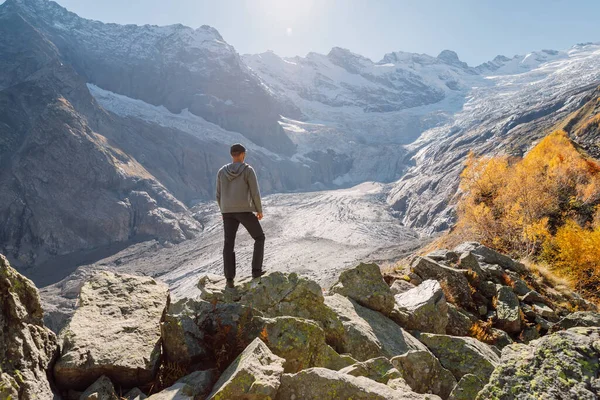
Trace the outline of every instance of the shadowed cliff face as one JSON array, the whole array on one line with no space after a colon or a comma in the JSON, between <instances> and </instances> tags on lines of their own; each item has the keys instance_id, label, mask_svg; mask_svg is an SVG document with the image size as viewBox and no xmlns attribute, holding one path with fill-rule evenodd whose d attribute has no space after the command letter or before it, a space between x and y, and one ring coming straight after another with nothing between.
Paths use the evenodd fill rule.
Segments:
<instances>
[{"instance_id":1,"label":"shadowed cliff face","mask_svg":"<svg viewBox=\"0 0 600 400\"><path fill-rule=\"evenodd\" d=\"M64 62L70 64L87 81L108 90L155 105L162 105L176 114L185 109L228 130L240 132L257 144L279 153L291 155L294 151L294 145L277 122L281 113L296 117L300 114L294 108L281 106L242 62L232 46L228 45L214 28L203 26L195 30L181 25L174 25L162 27L106 24L81 18L53 2L41 0L8 0L0 12L11 19L22 17L25 24L32 24L45 39L49 41ZM37 53L29 68L34 69L39 60ZM15 37L14 23L7 27Z\"/></svg>"}]
</instances>

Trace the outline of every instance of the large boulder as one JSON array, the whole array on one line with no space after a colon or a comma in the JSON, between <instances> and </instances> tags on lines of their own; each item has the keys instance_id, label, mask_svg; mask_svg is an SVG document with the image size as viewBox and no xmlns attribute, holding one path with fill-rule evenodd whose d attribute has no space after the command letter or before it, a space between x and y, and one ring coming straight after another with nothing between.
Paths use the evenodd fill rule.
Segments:
<instances>
[{"instance_id":1,"label":"large boulder","mask_svg":"<svg viewBox=\"0 0 600 400\"><path fill-rule=\"evenodd\" d=\"M311 368L295 374L284 374L281 379L281 385L277 394L276 400L289 400L293 399L312 400L336 400L341 399L364 400L406 400L427 399L432 400L440 398L434 395L422 395L407 391L400 391L362 376L357 377L323 368Z\"/></svg>"},{"instance_id":2,"label":"large boulder","mask_svg":"<svg viewBox=\"0 0 600 400\"><path fill-rule=\"evenodd\" d=\"M384 314L388 314L394 309L394 297L389 287L384 280L378 265L361 263L356 267L345 271L341 273L338 280L330 289L330 293L336 293L351 298L361 305L372 310L378 311Z\"/></svg>"},{"instance_id":3,"label":"large boulder","mask_svg":"<svg viewBox=\"0 0 600 400\"><path fill-rule=\"evenodd\" d=\"M58 350L56 335L43 325L43 314L38 291L31 281L18 273L9 264L8 260L0 254L0 399L53 399L53 394L45 372L51 364Z\"/></svg>"},{"instance_id":4,"label":"large boulder","mask_svg":"<svg viewBox=\"0 0 600 400\"><path fill-rule=\"evenodd\" d=\"M358 362L342 369L339 372L355 376L363 376L380 383L387 384L390 380L403 378L401 374L387 358L383 357L379 357L362 362Z\"/></svg>"},{"instance_id":5,"label":"large boulder","mask_svg":"<svg viewBox=\"0 0 600 400\"><path fill-rule=\"evenodd\" d=\"M456 337L452 336L423 333L419 338L439 360L444 367L452 372L456 379L460 379L467 374L472 374L477 376L484 381L487 381L494 369L499 363L500 359L498 354L494 351L492 347L471 337Z\"/></svg>"},{"instance_id":6,"label":"large boulder","mask_svg":"<svg viewBox=\"0 0 600 400\"><path fill-rule=\"evenodd\" d=\"M505 348L502 353L501 363L494 371L489 382L479 394L478 399L483 400L518 399L597 399L600 394L600 365L598 361L600 354L600 327L578 327L546 336L527 345L521 344L514 344Z\"/></svg>"},{"instance_id":7,"label":"large boulder","mask_svg":"<svg viewBox=\"0 0 600 400\"><path fill-rule=\"evenodd\" d=\"M417 393L432 393L438 395L443 399L447 399L450 393L456 384L456 380L450 371L444 368L436 357L429 351L422 350L418 351L410 351L403 355L395 357L390 360L393 365L399 370L406 383Z\"/></svg>"},{"instance_id":8,"label":"large boulder","mask_svg":"<svg viewBox=\"0 0 600 400\"><path fill-rule=\"evenodd\" d=\"M403 354L410 350L421 350L426 348L419 341L387 317L380 313L361 306L352 300L338 294L325 297L325 303L338 314L342 321L345 333L343 344L343 352L351 354L356 360L363 361L382 356L390 358L394 356Z\"/></svg>"},{"instance_id":9,"label":"large boulder","mask_svg":"<svg viewBox=\"0 0 600 400\"><path fill-rule=\"evenodd\" d=\"M212 392L207 399L212 400L229 400L258 399L274 399L278 391L280 384L280 378L284 370L283 365L285 360L273 354L265 344L257 337L223 373L215 385Z\"/></svg>"},{"instance_id":10,"label":"large boulder","mask_svg":"<svg viewBox=\"0 0 600 400\"><path fill-rule=\"evenodd\" d=\"M496 300L497 327L509 333L515 333L521 331L521 321L519 300L517 296L510 287L503 286L498 288L498 292Z\"/></svg>"},{"instance_id":11,"label":"large boulder","mask_svg":"<svg viewBox=\"0 0 600 400\"><path fill-rule=\"evenodd\" d=\"M564 317L557 323L551 328L553 332L561 330L568 329L574 327L600 327L600 314L595 312L588 312L583 311L570 314Z\"/></svg>"},{"instance_id":12,"label":"large boulder","mask_svg":"<svg viewBox=\"0 0 600 400\"><path fill-rule=\"evenodd\" d=\"M473 310L475 306L471 296L471 291L468 281L465 276L466 270L460 270L448 267L438 263L431 259L424 257L417 257L411 265L412 270L423 279L433 279L438 281L442 287L447 301L463 308Z\"/></svg>"},{"instance_id":13,"label":"large boulder","mask_svg":"<svg viewBox=\"0 0 600 400\"><path fill-rule=\"evenodd\" d=\"M293 273L273 272L262 277L259 281L247 279L239 282L234 291L225 290L225 278L207 274L199 279L198 287L201 291L201 298L212 303L224 303L237 302L251 307L268 317L289 316L311 319L319 323L324 330L329 344L338 349L344 332L341 321L331 309L325 305L322 289L316 282Z\"/></svg>"},{"instance_id":14,"label":"large boulder","mask_svg":"<svg viewBox=\"0 0 600 400\"><path fill-rule=\"evenodd\" d=\"M475 400L478 394L483 388L485 384L480 378L475 375L471 374L467 374L462 377L458 383L454 388L450 394L447 400Z\"/></svg>"},{"instance_id":15,"label":"large boulder","mask_svg":"<svg viewBox=\"0 0 600 400\"><path fill-rule=\"evenodd\" d=\"M171 386L149 397L148 400L187 400L204 399L210 392L214 384L217 377L217 371L213 369L209 370L196 371L180 379Z\"/></svg>"},{"instance_id":16,"label":"large boulder","mask_svg":"<svg viewBox=\"0 0 600 400\"><path fill-rule=\"evenodd\" d=\"M488 264L495 264L499 265L503 268L519 273L522 273L526 271L526 267L521 263L514 260L508 256L500 253L476 242L466 242L456 247L454 251L458 253L470 252L478 256L480 260Z\"/></svg>"},{"instance_id":17,"label":"large boulder","mask_svg":"<svg viewBox=\"0 0 600 400\"><path fill-rule=\"evenodd\" d=\"M83 390L104 374L114 383L126 387L142 386L152 381L158 368L161 352L161 339L160 324L169 300L169 291L166 285L151 278L105 272L98 273L81 287L78 307L69 323L60 333L61 351L60 357L53 370L57 382L61 387Z\"/></svg>"},{"instance_id":18,"label":"large boulder","mask_svg":"<svg viewBox=\"0 0 600 400\"><path fill-rule=\"evenodd\" d=\"M294 373L306 368L321 367L337 370L352 364L351 359L342 357L326 343L324 331L318 324L310 320L292 317L277 317L272 319L263 319L264 326L260 334L262 339L273 353L286 360L283 366L286 373Z\"/></svg>"},{"instance_id":19,"label":"large boulder","mask_svg":"<svg viewBox=\"0 0 600 400\"><path fill-rule=\"evenodd\" d=\"M440 285L436 280L427 280L418 286L404 293L396 295L395 299L399 312L392 314L392 318L404 328L410 330L435 333L445 333L448 322L448 308L444 294Z\"/></svg>"}]
</instances>

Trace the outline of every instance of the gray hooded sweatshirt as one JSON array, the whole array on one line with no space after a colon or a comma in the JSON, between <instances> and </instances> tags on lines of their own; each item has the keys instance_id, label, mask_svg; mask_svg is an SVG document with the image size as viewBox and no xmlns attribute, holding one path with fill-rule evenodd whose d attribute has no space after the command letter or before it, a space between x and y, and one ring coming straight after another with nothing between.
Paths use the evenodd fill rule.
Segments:
<instances>
[{"instance_id":1,"label":"gray hooded sweatshirt","mask_svg":"<svg viewBox=\"0 0 600 400\"><path fill-rule=\"evenodd\" d=\"M216 198L222 213L255 212L262 213L262 207L259 187L255 171L251 166L245 163L235 162L224 166L218 171L216 185Z\"/></svg>"}]
</instances>

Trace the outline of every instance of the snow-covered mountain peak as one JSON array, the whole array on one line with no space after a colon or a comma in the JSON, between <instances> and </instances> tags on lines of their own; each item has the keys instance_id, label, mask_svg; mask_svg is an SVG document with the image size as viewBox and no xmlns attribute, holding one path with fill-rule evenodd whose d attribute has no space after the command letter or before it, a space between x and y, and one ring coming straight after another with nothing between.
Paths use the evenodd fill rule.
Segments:
<instances>
[{"instance_id":1,"label":"snow-covered mountain peak","mask_svg":"<svg viewBox=\"0 0 600 400\"><path fill-rule=\"evenodd\" d=\"M437 59L449 65L455 66L460 68L469 69L469 67L467 63L460 60L457 53L451 50L442 50L437 57Z\"/></svg>"},{"instance_id":2,"label":"snow-covered mountain peak","mask_svg":"<svg viewBox=\"0 0 600 400\"><path fill-rule=\"evenodd\" d=\"M569 52L544 49L523 55L516 55L511 58L501 55L497 56L493 60L480 65L475 68L477 72L483 75L513 75L523 73L534 69L545 63L562 59L569 58Z\"/></svg>"}]
</instances>

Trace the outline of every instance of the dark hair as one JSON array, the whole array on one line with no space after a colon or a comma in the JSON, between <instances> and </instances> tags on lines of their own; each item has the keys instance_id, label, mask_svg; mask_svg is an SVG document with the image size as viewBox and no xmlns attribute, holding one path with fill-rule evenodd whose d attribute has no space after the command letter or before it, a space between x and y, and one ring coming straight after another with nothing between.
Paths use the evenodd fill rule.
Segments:
<instances>
[{"instance_id":1,"label":"dark hair","mask_svg":"<svg viewBox=\"0 0 600 400\"><path fill-rule=\"evenodd\" d=\"M236 157L243 153L245 153L246 149L245 148L242 144L238 143L234 144L233 144L230 149L230 154L234 157Z\"/></svg>"}]
</instances>

